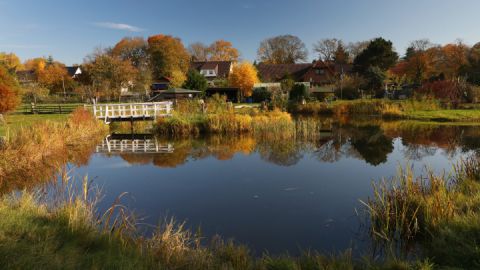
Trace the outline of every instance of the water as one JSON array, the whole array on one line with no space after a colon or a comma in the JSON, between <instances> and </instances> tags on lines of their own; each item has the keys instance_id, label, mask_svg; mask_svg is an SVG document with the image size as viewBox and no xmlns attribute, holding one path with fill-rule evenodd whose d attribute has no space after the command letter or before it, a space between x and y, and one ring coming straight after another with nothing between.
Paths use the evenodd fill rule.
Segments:
<instances>
[{"instance_id":1,"label":"water","mask_svg":"<svg viewBox=\"0 0 480 270\"><path fill-rule=\"evenodd\" d=\"M425 172L426 165L438 172L451 169L452 163L465 156L475 154L480 145L480 130L476 127L418 125L399 122L376 122L331 123L322 126L321 131L311 138L292 138L279 140L246 136L219 136L177 140L140 135L134 138L156 151L157 146L162 153L135 154L105 153L93 153L88 163L75 170L77 176L87 175L104 190L105 196L99 206L101 211L106 210L120 193L128 192L128 196L123 198L123 203L135 210L143 218L142 223L155 224L166 217L175 217L194 230L200 227L204 236L209 237L218 234L225 238L232 238L241 243L246 244L257 253L267 250L273 254L285 253L298 254L300 250L313 249L328 252L342 251L348 248L359 249L365 247L365 235L361 225L364 219L356 214L356 209L362 214L360 200L366 200L372 193L371 183L383 177L393 176L399 165L410 164L418 174ZM122 136L108 137L109 145L105 142L96 149L101 152L116 151L115 140L129 143L132 135Z\"/></svg>"}]
</instances>

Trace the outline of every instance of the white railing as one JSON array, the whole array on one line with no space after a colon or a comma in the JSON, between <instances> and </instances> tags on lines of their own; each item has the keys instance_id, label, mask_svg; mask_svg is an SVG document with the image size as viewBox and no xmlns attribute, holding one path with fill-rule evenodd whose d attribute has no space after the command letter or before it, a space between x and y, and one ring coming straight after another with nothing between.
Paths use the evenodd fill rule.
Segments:
<instances>
[{"instance_id":1,"label":"white railing","mask_svg":"<svg viewBox=\"0 0 480 270\"><path fill-rule=\"evenodd\" d=\"M149 119L155 119L158 117L162 117L171 116L172 102L168 101L164 102L138 103L112 104L96 104L92 105L92 108L94 116L99 119L103 119L107 124L110 120L121 119L140 119L144 118Z\"/></svg>"},{"instance_id":2,"label":"white railing","mask_svg":"<svg viewBox=\"0 0 480 270\"><path fill-rule=\"evenodd\" d=\"M173 153L174 149L171 144L161 145L158 143L156 139L110 139L106 138L100 145L97 145L96 150L97 153Z\"/></svg>"}]
</instances>

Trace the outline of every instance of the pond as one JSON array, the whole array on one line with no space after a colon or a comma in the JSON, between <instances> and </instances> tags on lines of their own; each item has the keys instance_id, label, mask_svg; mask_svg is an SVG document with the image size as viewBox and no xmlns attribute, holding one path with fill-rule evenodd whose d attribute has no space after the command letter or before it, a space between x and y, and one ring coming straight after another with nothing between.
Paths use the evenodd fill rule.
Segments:
<instances>
[{"instance_id":1,"label":"pond","mask_svg":"<svg viewBox=\"0 0 480 270\"><path fill-rule=\"evenodd\" d=\"M270 136L259 137L244 135L207 136L187 139L173 139L156 137L146 134L127 135L113 134L98 145L88 161L74 170L74 176L79 177L86 175L102 188L105 196L99 205L100 211L105 211L120 193L128 192L121 202L134 209L144 224L155 224L167 217L174 217L195 231L200 230L205 237L218 235L247 245L258 254L266 250L273 254L289 253L294 256L302 250L311 249L327 252L334 252L352 248L355 252L365 247L368 238L364 233L361 200L367 200L372 193L372 182L395 175L399 166L411 165L418 174L425 173L425 165L437 172L449 171L457 160L468 155L476 154L480 146L480 132L479 127L423 124L406 122L385 122L377 120L340 122L329 119L321 119L322 126L311 136L292 136L285 138Z\"/></svg>"}]
</instances>

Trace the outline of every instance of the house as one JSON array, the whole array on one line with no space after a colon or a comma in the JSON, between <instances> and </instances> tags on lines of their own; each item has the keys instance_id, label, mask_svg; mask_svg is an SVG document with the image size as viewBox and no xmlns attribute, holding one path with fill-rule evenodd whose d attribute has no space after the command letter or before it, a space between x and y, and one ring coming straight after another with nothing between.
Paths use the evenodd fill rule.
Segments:
<instances>
[{"instance_id":1,"label":"house","mask_svg":"<svg viewBox=\"0 0 480 270\"><path fill-rule=\"evenodd\" d=\"M171 78L164 76L163 76L157 80L153 83L151 85L150 89L153 95L158 94L164 91L169 89L169 86L171 82Z\"/></svg>"},{"instance_id":2,"label":"house","mask_svg":"<svg viewBox=\"0 0 480 270\"><path fill-rule=\"evenodd\" d=\"M198 61L196 62L192 62L190 68L197 70L201 74L208 80L210 85L213 85L213 81L216 80L227 79L233 68L233 61Z\"/></svg>"},{"instance_id":3,"label":"house","mask_svg":"<svg viewBox=\"0 0 480 270\"><path fill-rule=\"evenodd\" d=\"M333 85L338 76L351 72L351 65L347 64L337 64L333 62L326 62L318 60L311 63L287 64L264 64L262 63L257 66L259 76L262 82L255 85L255 87L264 87L268 89L279 88L281 82L287 79L292 79L297 84L304 84L309 88L311 95L319 99L321 99L328 95L334 94L334 89Z\"/></svg>"},{"instance_id":4,"label":"house","mask_svg":"<svg viewBox=\"0 0 480 270\"><path fill-rule=\"evenodd\" d=\"M36 75L34 70L24 70L20 71L17 71L16 74L17 81L23 86L36 82Z\"/></svg>"},{"instance_id":5,"label":"house","mask_svg":"<svg viewBox=\"0 0 480 270\"><path fill-rule=\"evenodd\" d=\"M315 61L312 63L286 64L264 64L262 63L257 66L259 76L263 83L278 83L289 78L298 83L307 83L311 88L332 84L336 76L340 74L351 72L351 65L343 64L336 64L332 62Z\"/></svg>"},{"instance_id":6,"label":"house","mask_svg":"<svg viewBox=\"0 0 480 270\"><path fill-rule=\"evenodd\" d=\"M157 97L156 99L167 100L171 100L190 99L198 97L202 92L197 90L193 90L180 88L172 88L174 89L169 89L161 92Z\"/></svg>"},{"instance_id":7,"label":"house","mask_svg":"<svg viewBox=\"0 0 480 270\"><path fill-rule=\"evenodd\" d=\"M68 73L71 78L75 79L82 74L82 70L81 70L80 66L67 66L66 69Z\"/></svg>"}]
</instances>

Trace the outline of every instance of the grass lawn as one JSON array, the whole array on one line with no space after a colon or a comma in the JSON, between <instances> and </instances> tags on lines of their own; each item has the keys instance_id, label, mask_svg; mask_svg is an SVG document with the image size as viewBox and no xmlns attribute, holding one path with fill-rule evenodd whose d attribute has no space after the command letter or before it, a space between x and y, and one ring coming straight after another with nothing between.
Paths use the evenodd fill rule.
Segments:
<instances>
[{"instance_id":1,"label":"grass lawn","mask_svg":"<svg viewBox=\"0 0 480 270\"><path fill-rule=\"evenodd\" d=\"M13 132L23 127L27 127L31 125L40 121L47 121L45 120L60 122L66 121L69 115L67 114L12 114L10 115L3 115L6 121L6 125L0 125L0 136L5 136L9 132Z\"/></svg>"},{"instance_id":2,"label":"grass lawn","mask_svg":"<svg viewBox=\"0 0 480 270\"><path fill-rule=\"evenodd\" d=\"M467 122L480 121L480 110L434 110L430 111L411 111L404 113L407 117L412 119L426 121L452 121Z\"/></svg>"}]
</instances>

